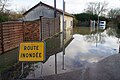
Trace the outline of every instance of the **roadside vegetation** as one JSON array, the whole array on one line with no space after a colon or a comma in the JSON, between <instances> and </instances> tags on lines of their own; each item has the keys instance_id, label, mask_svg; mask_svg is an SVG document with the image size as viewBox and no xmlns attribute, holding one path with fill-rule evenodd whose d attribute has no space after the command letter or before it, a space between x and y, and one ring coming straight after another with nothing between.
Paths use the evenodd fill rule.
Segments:
<instances>
[{"instance_id":1,"label":"roadside vegetation","mask_svg":"<svg viewBox=\"0 0 120 80\"><path fill-rule=\"evenodd\" d=\"M22 14L27 10L23 8L23 9L20 10L22 11L16 11L10 10L7 8L11 6L9 5L13 5L8 3L11 1L7 0L0 0L0 22L3 22L12 20L16 20L22 17Z\"/></svg>"},{"instance_id":2,"label":"roadside vegetation","mask_svg":"<svg viewBox=\"0 0 120 80\"><path fill-rule=\"evenodd\" d=\"M75 27L76 26L80 26L78 25L82 22L90 22L90 20L93 20L98 21L98 17L99 15L99 20L103 21L107 21L107 27L113 27L114 25L114 27L118 26L119 28L120 24L120 19L119 21L120 17L119 14L120 16L120 8L111 8L113 9L108 8L108 3L104 2L103 3L99 2L91 2L87 4L87 8L83 10L85 11L82 13L74 14L75 17L74 22Z\"/></svg>"}]
</instances>

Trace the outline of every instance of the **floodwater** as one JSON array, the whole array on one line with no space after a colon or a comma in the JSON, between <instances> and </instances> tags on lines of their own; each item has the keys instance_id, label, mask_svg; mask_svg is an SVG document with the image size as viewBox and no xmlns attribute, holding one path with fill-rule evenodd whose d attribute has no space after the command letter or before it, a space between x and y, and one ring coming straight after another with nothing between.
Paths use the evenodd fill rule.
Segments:
<instances>
[{"instance_id":1,"label":"floodwater","mask_svg":"<svg viewBox=\"0 0 120 80\"><path fill-rule=\"evenodd\" d=\"M64 69L62 69L63 67L63 52L57 53L57 74L68 72L79 69L83 69L88 66L98 62L103 59L104 59L109 56L116 54L118 54L119 50L119 33L113 29L109 28L105 30L101 30L97 32L90 32L90 28L86 27L79 27L74 29L74 33L73 38L74 38L71 43L67 46L65 50L64 61ZM51 55L47 60L45 63L38 63L34 64L34 71L30 72L27 78L40 78L42 76L46 76L55 74L55 55Z\"/></svg>"},{"instance_id":2,"label":"floodwater","mask_svg":"<svg viewBox=\"0 0 120 80\"><path fill-rule=\"evenodd\" d=\"M109 56L116 54L118 54L119 50L119 46L120 30L116 30L111 28L107 28L106 30L102 30L96 31L91 32L91 29L88 27L76 27L78 28L74 28L74 33L73 38L74 38L66 48L65 50L64 61L64 65L63 65L63 53L58 51L61 51L61 40L60 36L57 36L46 41L47 54L46 55L46 61L44 62L39 62L31 64L31 63L27 66L28 65L27 62L25 67L24 65L24 70L23 72L24 78L41 78L39 77L51 75L55 74L55 68L58 68L57 69L57 74L68 72L76 70L82 70L87 67L92 65L108 57ZM19 56L15 53L18 53L18 49L8 52L7 57L6 54L0 56L0 61L1 59L0 66L0 70L3 70L4 65L9 66L7 65L12 65L18 62L17 56ZM21 64L18 64L19 67L12 67L12 70L10 69L3 71L5 74L0 75L0 78L1 76L3 80L7 79L9 79L5 77L7 73L7 77L8 75L9 77L11 73L12 74L11 76L18 76L21 74ZM57 53L57 66L55 67L55 53ZM28 72L29 73L25 74L27 71L27 67L29 67ZM63 70L63 66L64 66L64 68ZM13 69L15 71L12 71ZM1 62L3 61L4 63ZM26 76L27 74L27 77Z\"/></svg>"}]
</instances>

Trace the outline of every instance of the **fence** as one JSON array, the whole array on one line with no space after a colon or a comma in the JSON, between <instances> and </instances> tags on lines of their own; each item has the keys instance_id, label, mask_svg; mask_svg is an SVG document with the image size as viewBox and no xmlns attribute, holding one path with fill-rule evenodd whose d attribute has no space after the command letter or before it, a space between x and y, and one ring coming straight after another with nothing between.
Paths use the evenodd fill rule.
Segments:
<instances>
[{"instance_id":1,"label":"fence","mask_svg":"<svg viewBox=\"0 0 120 80\"><path fill-rule=\"evenodd\" d=\"M12 49L13 49L17 47L18 47L19 43L23 41L23 35L22 22L3 22L5 23L1 23L0 30L0 42L1 40L0 49L0 54Z\"/></svg>"},{"instance_id":2,"label":"fence","mask_svg":"<svg viewBox=\"0 0 120 80\"><path fill-rule=\"evenodd\" d=\"M58 51L59 51L60 47L60 34L56 35L58 36L53 36L57 34L55 33L60 33L60 25L59 18L54 18L56 19L52 18L46 18L42 17L38 20L34 21L30 21L24 22L23 26L24 34L24 41L45 41L46 43L46 52L50 54L47 54L47 56L52 54L49 53L54 53ZM48 39L49 38L51 39Z\"/></svg>"},{"instance_id":3,"label":"fence","mask_svg":"<svg viewBox=\"0 0 120 80\"><path fill-rule=\"evenodd\" d=\"M18 22L20 21L6 22L0 24L0 54L4 53L5 52L15 48L18 47L21 42L26 41L43 41L54 35L55 35L55 34L60 32L60 26L59 17L54 19L55 18L46 18L42 17L38 20L32 21Z\"/></svg>"},{"instance_id":4,"label":"fence","mask_svg":"<svg viewBox=\"0 0 120 80\"><path fill-rule=\"evenodd\" d=\"M55 21L54 18L46 18L42 17L38 20L34 21L30 21L24 22L24 40L27 41L42 41L50 37L51 36L52 36L57 33L60 32L60 23L59 25L60 21L59 23L59 18L55 18Z\"/></svg>"},{"instance_id":5,"label":"fence","mask_svg":"<svg viewBox=\"0 0 120 80\"><path fill-rule=\"evenodd\" d=\"M23 22L23 29L24 37L24 41L38 41L39 39L40 34L40 30L39 30L41 26L40 25L39 20L35 21L31 21Z\"/></svg>"},{"instance_id":6,"label":"fence","mask_svg":"<svg viewBox=\"0 0 120 80\"><path fill-rule=\"evenodd\" d=\"M2 42L3 42L2 35L2 24L0 24L0 55L3 51L3 49Z\"/></svg>"},{"instance_id":7,"label":"fence","mask_svg":"<svg viewBox=\"0 0 120 80\"><path fill-rule=\"evenodd\" d=\"M10 80L14 78L18 78L19 74L20 76L21 67L17 62L18 62L18 51L19 49L15 47L18 47L20 42L25 41L29 42L30 41L41 41L41 40L46 42L46 51L47 55L46 56L46 61L49 57L49 56L60 51L60 46L61 35L56 33L60 33L60 31L59 18L56 18L54 24L54 19L52 18L44 18L42 17L41 19L33 21L16 22L11 22L1 23L0 28L0 42L1 40L0 48L1 54L2 52L2 48L5 53L5 54L0 55L0 74L2 79L5 80L9 78ZM16 63L17 63L18 64L14 64ZM54 25L55 23L55 27ZM8 51L9 50L11 51ZM8 77L5 77L6 76Z\"/></svg>"},{"instance_id":8,"label":"fence","mask_svg":"<svg viewBox=\"0 0 120 80\"><path fill-rule=\"evenodd\" d=\"M55 18L55 24L54 22L54 18L41 18L42 23L41 21L42 25L42 29L41 27L42 31L41 29L42 35L42 40L44 40L48 38L50 36L52 36L56 33L60 32L60 23L59 25L60 21L59 23L59 18ZM54 27L54 25L55 25L55 26Z\"/></svg>"}]
</instances>

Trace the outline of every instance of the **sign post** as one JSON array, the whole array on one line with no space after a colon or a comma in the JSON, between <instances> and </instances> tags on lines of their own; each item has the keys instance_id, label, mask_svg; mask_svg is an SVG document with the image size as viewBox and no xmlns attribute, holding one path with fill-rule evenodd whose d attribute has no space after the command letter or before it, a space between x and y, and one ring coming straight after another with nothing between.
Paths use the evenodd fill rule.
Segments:
<instances>
[{"instance_id":1,"label":"sign post","mask_svg":"<svg viewBox=\"0 0 120 80\"><path fill-rule=\"evenodd\" d=\"M45 60L45 55L46 49L45 42L22 42L24 43L20 43L19 56L19 61L21 61L22 63L22 67L21 76L22 76L24 71L24 67L23 62L36 62L40 62Z\"/></svg>"},{"instance_id":2,"label":"sign post","mask_svg":"<svg viewBox=\"0 0 120 80\"><path fill-rule=\"evenodd\" d=\"M64 39L64 20L65 8L65 1L63 0L63 10L62 23L63 23L62 26L62 42L63 52L63 56L62 59L63 57L62 62L62 68L64 71L64 58L65 52Z\"/></svg>"},{"instance_id":3,"label":"sign post","mask_svg":"<svg viewBox=\"0 0 120 80\"><path fill-rule=\"evenodd\" d=\"M55 31L55 19L57 15L56 14L56 0L54 0L54 33ZM55 74L57 74L57 54L55 52Z\"/></svg>"}]
</instances>

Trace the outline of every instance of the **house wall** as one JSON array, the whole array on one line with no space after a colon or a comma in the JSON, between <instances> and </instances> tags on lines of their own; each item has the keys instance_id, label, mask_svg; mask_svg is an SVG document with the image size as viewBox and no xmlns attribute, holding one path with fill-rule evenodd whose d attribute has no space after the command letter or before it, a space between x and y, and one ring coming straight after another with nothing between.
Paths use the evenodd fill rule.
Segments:
<instances>
[{"instance_id":1,"label":"house wall","mask_svg":"<svg viewBox=\"0 0 120 80\"><path fill-rule=\"evenodd\" d=\"M29 12L25 15L23 19L25 20L23 21L31 21L39 19L40 16L43 16L49 18L53 18L54 16L54 10L44 5L40 4L40 5ZM65 18L65 43L69 41L71 39L72 35L72 32L73 28L72 30L73 26L73 17L72 17L65 15L64 20ZM62 32L62 14L58 12L57 11L57 16L60 17L60 32Z\"/></svg>"},{"instance_id":2,"label":"house wall","mask_svg":"<svg viewBox=\"0 0 120 80\"><path fill-rule=\"evenodd\" d=\"M72 32L73 28L73 17L67 16L65 14L64 18L65 30L65 43L66 43L72 38L72 34L73 30ZM61 26L60 31L62 32L63 27L62 26L62 14L60 17L60 23L61 21L60 26Z\"/></svg>"},{"instance_id":3,"label":"house wall","mask_svg":"<svg viewBox=\"0 0 120 80\"><path fill-rule=\"evenodd\" d=\"M48 7L41 4L38 5L40 6L38 6L26 14L23 19L25 21L31 21L36 20L40 18L40 16L43 16L49 18L53 18L54 16L54 10Z\"/></svg>"}]
</instances>

